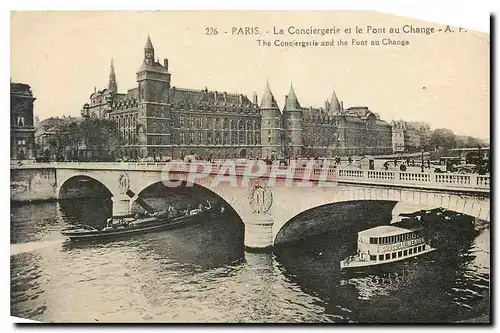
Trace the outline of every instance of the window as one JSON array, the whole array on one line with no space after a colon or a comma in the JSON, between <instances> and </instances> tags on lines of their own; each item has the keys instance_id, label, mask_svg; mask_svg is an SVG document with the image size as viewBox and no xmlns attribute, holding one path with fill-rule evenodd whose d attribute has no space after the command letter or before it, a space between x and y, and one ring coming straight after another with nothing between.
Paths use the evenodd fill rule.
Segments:
<instances>
[{"instance_id":1,"label":"window","mask_svg":"<svg viewBox=\"0 0 500 333\"><path fill-rule=\"evenodd\" d=\"M398 254L398 258L401 257L402 257L402 251L399 251Z\"/></svg>"},{"instance_id":2,"label":"window","mask_svg":"<svg viewBox=\"0 0 500 333\"><path fill-rule=\"evenodd\" d=\"M404 256L407 256L408 255L408 251L406 250L404 250L403 253Z\"/></svg>"},{"instance_id":3,"label":"window","mask_svg":"<svg viewBox=\"0 0 500 333\"><path fill-rule=\"evenodd\" d=\"M25 118L23 117L17 117L17 122L16 122L18 127L24 127L25 125Z\"/></svg>"},{"instance_id":4,"label":"window","mask_svg":"<svg viewBox=\"0 0 500 333\"><path fill-rule=\"evenodd\" d=\"M377 244L378 242L377 243L377 238L373 237L370 237L370 244Z\"/></svg>"},{"instance_id":5,"label":"window","mask_svg":"<svg viewBox=\"0 0 500 333\"><path fill-rule=\"evenodd\" d=\"M376 261L376 255L370 255L370 260L372 261Z\"/></svg>"},{"instance_id":6,"label":"window","mask_svg":"<svg viewBox=\"0 0 500 333\"><path fill-rule=\"evenodd\" d=\"M409 251L409 255L412 255L413 253L413 249L411 248L407 251Z\"/></svg>"},{"instance_id":7,"label":"window","mask_svg":"<svg viewBox=\"0 0 500 333\"><path fill-rule=\"evenodd\" d=\"M396 258L397 257L397 253L395 252L393 253L392 254L392 259Z\"/></svg>"},{"instance_id":8,"label":"window","mask_svg":"<svg viewBox=\"0 0 500 333\"><path fill-rule=\"evenodd\" d=\"M384 255L379 255L379 260L384 260Z\"/></svg>"},{"instance_id":9,"label":"window","mask_svg":"<svg viewBox=\"0 0 500 333\"><path fill-rule=\"evenodd\" d=\"M390 254L389 253L385 255L385 259L388 260L390 259Z\"/></svg>"}]
</instances>

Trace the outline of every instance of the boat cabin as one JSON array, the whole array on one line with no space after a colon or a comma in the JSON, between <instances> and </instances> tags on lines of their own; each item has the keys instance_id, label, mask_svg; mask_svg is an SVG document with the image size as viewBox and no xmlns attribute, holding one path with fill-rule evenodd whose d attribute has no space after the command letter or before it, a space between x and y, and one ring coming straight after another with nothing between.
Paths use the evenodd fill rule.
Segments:
<instances>
[{"instance_id":1,"label":"boat cabin","mask_svg":"<svg viewBox=\"0 0 500 333\"><path fill-rule=\"evenodd\" d=\"M425 240L422 232L423 228L420 226L413 228L405 228L389 225L375 227L358 233L358 255L361 260L372 261L382 261L396 259L413 255L425 250Z\"/></svg>"}]
</instances>

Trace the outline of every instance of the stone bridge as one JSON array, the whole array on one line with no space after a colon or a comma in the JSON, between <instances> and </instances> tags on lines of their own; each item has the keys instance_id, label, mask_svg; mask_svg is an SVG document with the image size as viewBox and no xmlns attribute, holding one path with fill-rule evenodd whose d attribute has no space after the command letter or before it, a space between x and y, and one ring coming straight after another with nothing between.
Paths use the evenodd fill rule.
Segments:
<instances>
[{"instance_id":1,"label":"stone bridge","mask_svg":"<svg viewBox=\"0 0 500 333\"><path fill-rule=\"evenodd\" d=\"M61 190L70 179L82 176L92 178L106 187L112 195L114 216L129 214L132 204L139 194L150 186L157 183L182 181L184 186L195 184L209 190L218 196L234 209L245 225L245 246L250 249L264 249L273 247L277 235L287 222L307 210L329 204L357 201L393 201L396 209L402 205L417 211L423 209L443 208L488 221L490 220L490 177L471 174L450 174L368 170L349 168L292 167L266 166L262 169L246 166L238 166L234 164L208 166L195 164L115 163L59 163L50 165L55 171L54 195L56 199L61 199Z\"/></svg>"}]
</instances>

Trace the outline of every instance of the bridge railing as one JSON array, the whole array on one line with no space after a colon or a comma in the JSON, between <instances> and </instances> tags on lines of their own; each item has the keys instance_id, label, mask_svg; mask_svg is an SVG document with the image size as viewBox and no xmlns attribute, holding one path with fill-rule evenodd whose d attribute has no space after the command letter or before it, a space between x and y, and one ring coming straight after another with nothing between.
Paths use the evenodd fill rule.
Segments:
<instances>
[{"instance_id":1,"label":"bridge railing","mask_svg":"<svg viewBox=\"0 0 500 333\"><path fill-rule=\"evenodd\" d=\"M295 180L305 180L335 182L351 182L369 184L380 184L398 186L422 187L434 189L452 189L488 192L490 187L490 175L466 174L430 173L377 170L370 170L350 168L336 168L304 167L268 165L264 171L259 174L264 178L272 176L281 179L292 177ZM61 168L94 170L140 170L163 171L167 163L145 162L73 162L60 162L56 163L50 163L50 167ZM248 174L255 176L258 166L254 164L250 170L246 164L235 164L236 175L241 176ZM192 164L181 162L175 167L175 163L169 167L169 171L186 172L192 171ZM210 174L214 175L221 173L221 168L228 165L221 163L211 163ZM196 167L196 172L203 172L205 167L201 164ZM225 176L230 172L226 171Z\"/></svg>"},{"instance_id":2,"label":"bridge railing","mask_svg":"<svg viewBox=\"0 0 500 333\"><path fill-rule=\"evenodd\" d=\"M489 190L490 184L490 177L476 174L454 174L407 172L395 171L366 170L353 169L338 169L337 181L342 182L349 182L364 183L368 184L372 183L377 184L383 183L389 185L407 185L440 189L438 188L481 190Z\"/></svg>"}]
</instances>

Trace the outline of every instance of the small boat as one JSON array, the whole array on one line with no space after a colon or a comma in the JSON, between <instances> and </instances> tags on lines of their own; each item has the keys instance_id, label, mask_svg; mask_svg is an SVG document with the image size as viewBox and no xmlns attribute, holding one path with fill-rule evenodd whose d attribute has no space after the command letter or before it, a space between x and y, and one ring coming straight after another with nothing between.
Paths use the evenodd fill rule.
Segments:
<instances>
[{"instance_id":1,"label":"small boat","mask_svg":"<svg viewBox=\"0 0 500 333\"><path fill-rule=\"evenodd\" d=\"M70 240L96 240L105 239L128 235L171 229L178 227L194 224L200 220L216 213L215 206L211 206L190 210L185 210L181 215L171 216L171 214L165 211L151 213L139 218L137 213L135 217L109 218L105 227L100 230L94 227L84 225L77 228L66 229L62 231L62 235L69 237Z\"/></svg>"},{"instance_id":2,"label":"small boat","mask_svg":"<svg viewBox=\"0 0 500 333\"><path fill-rule=\"evenodd\" d=\"M423 234L423 228L421 225L409 227L401 227L393 225L384 225L365 230L358 233L358 244L357 254L340 261L340 267L341 271L362 272L368 268L380 266L402 261L435 251L436 249L430 246L426 241Z\"/></svg>"}]
</instances>

